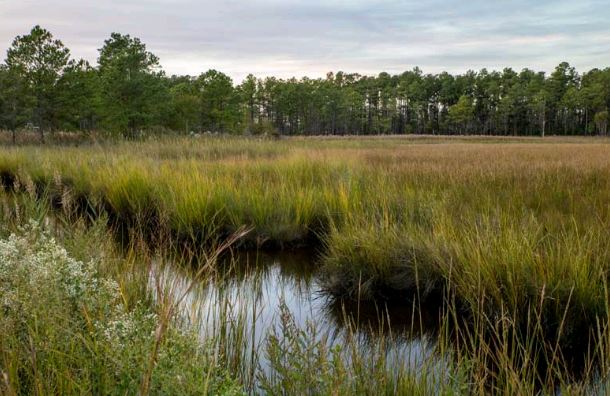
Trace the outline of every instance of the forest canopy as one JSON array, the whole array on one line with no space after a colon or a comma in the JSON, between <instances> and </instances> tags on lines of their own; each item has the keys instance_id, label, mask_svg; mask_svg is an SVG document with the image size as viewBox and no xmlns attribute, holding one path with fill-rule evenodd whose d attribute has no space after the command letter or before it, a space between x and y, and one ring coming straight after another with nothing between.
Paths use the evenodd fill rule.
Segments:
<instances>
[{"instance_id":1,"label":"forest canopy","mask_svg":"<svg viewBox=\"0 0 610 396\"><path fill-rule=\"evenodd\" d=\"M340 71L327 73L326 78L258 78L251 74L238 84L218 70L209 70L197 76L167 76L161 68L158 57L151 53L139 39L128 35L113 33L101 46L96 65L71 57L69 49L44 28L36 25L29 33L14 39L0 68L0 129L12 131L26 127L44 131L102 130L112 134L126 136L147 131L190 133L213 132L243 134L315 135L324 134L466 134L489 135L586 135L607 133L610 102L610 67L595 69L580 73L567 62L561 62L550 74L532 69L491 71L485 69L454 75L448 73L426 74L418 68L393 75L383 72L374 77Z\"/></svg>"}]
</instances>

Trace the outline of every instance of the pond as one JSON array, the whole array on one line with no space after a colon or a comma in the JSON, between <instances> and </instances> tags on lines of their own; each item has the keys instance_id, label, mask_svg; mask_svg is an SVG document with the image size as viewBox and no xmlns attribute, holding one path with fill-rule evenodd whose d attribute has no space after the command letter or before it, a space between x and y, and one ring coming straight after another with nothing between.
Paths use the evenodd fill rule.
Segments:
<instances>
[{"instance_id":1,"label":"pond","mask_svg":"<svg viewBox=\"0 0 610 396\"><path fill-rule=\"evenodd\" d=\"M436 359L436 335L440 314L438 310L421 310L412 302L386 304L382 303L337 301L324 293L319 283L320 275L314 256L308 251L286 253L241 253L219 267L215 279L199 282L186 293L192 279L179 270L177 265L167 265L154 276L174 297L186 295L180 303L180 312L191 328L195 328L204 342L209 335L224 335L234 350L225 353L235 353L235 346L249 358L251 367L267 372L271 369L265 351L265 342L270 335L282 335L283 327L287 321L301 329L310 337L331 347L340 347L344 352L343 357L349 361L351 348L358 348L361 356L383 356L389 369L406 369L414 372L425 371L425 375L444 369L445 359ZM430 370L431 360L437 366ZM427 370L417 370L425 364Z\"/></svg>"}]
</instances>

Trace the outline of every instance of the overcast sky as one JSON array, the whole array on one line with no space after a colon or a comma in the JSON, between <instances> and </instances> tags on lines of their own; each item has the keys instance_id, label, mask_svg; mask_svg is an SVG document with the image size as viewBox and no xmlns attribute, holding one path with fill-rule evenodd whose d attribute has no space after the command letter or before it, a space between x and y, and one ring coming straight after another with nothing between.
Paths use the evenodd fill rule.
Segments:
<instances>
[{"instance_id":1,"label":"overcast sky","mask_svg":"<svg viewBox=\"0 0 610 396\"><path fill-rule=\"evenodd\" d=\"M70 48L74 57L81 57L95 63L97 51L111 32L128 33L141 39L153 53L159 56L167 74L197 74L211 68L226 72L238 82L250 72L258 76L274 75L280 77L302 76L319 77L332 70L376 74L381 71L400 72L418 66L426 72L450 71L457 74L470 69L500 69L509 66L519 70L524 67L548 71L561 61L568 61L580 71L595 67L610 67L610 0L520 0L344 1L318 0L296 1L264 0L237 1L157 0L0 0L0 52L4 55L14 36L27 33L33 25L39 24L49 30Z\"/></svg>"}]
</instances>

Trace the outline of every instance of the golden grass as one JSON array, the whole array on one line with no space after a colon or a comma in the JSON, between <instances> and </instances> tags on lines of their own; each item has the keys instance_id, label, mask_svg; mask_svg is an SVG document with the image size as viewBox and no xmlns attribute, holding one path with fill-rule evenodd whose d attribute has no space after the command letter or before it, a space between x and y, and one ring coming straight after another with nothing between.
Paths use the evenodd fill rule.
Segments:
<instances>
[{"instance_id":1,"label":"golden grass","mask_svg":"<svg viewBox=\"0 0 610 396\"><path fill-rule=\"evenodd\" d=\"M586 349L597 325L604 329L608 319L606 286L610 263L608 232L610 221L610 140L587 139L381 138L286 139L274 141L226 138L181 139L73 147L33 147L1 149L0 174L4 181L35 190L46 190L56 196L84 196L95 206L107 210L114 221L150 234L166 232L179 241L203 245L226 236L243 226L254 228L244 246L281 247L312 244L322 251L326 288L335 295L364 298L448 295L457 302L451 308L473 322L510 320L517 344L531 345L533 340L543 340L543 345L528 351L543 354L547 362L555 360L552 346L559 343L572 351Z\"/></svg>"}]
</instances>

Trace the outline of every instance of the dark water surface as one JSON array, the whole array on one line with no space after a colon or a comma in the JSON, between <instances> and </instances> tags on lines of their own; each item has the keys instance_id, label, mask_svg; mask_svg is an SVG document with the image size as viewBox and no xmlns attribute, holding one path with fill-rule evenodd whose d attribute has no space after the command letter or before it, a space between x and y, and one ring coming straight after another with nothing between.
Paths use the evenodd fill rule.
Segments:
<instances>
[{"instance_id":1,"label":"dark water surface","mask_svg":"<svg viewBox=\"0 0 610 396\"><path fill-rule=\"evenodd\" d=\"M389 305L370 302L350 303L335 301L325 294L319 284L319 275L313 254L306 252L271 254L242 254L234 257L231 264L220 265L216 279L198 284L189 291L180 305L181 312L191 325L195 327L204 341L209 334L218 334L222 326L242 328L242 336L235 340L254 358L255 365L265 371L270 369L265 354L265 342L270 334L282 334L282 312L288 311L292 320L300 329L315 329L315 339L325 342L329 347L338 346L345 350L354 345L361 351L363 356L384 354L389 368L415 370L426 365L426 372L444 370L446 360L436 356L435 343L439 312L430 312L416 309L413 302L396 303ZM191 279L170 265L161 272L163 280L170 283L174 295L183 295Z\"/></svg>"}]
</instances>

